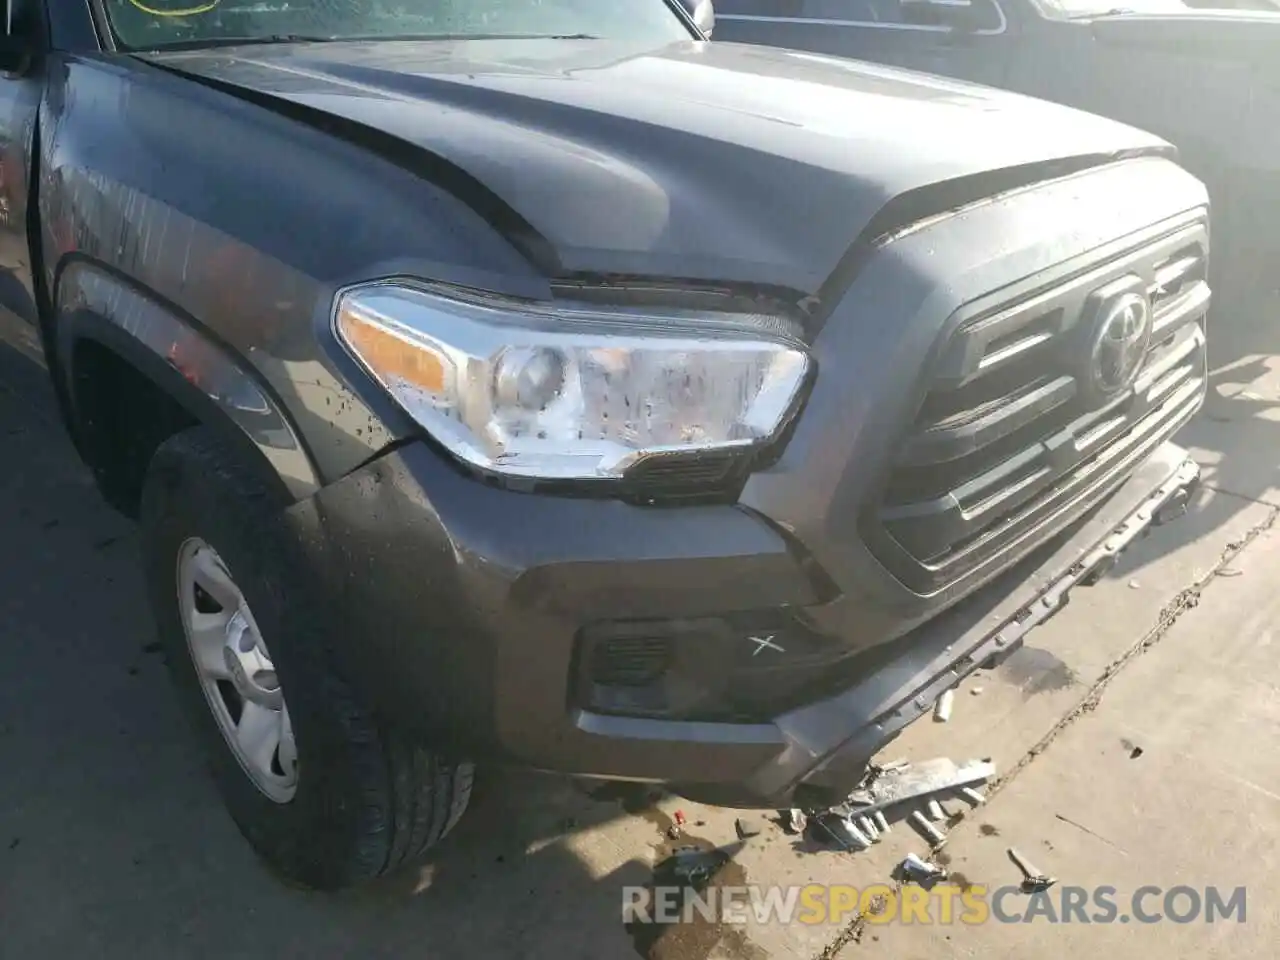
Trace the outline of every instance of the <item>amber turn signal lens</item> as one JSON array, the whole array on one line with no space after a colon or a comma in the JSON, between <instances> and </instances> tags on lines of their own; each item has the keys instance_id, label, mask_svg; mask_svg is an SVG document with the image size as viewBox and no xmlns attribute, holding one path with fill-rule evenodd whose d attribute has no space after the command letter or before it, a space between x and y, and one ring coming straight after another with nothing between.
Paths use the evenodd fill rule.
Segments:
<instances>
[{"instance_id":1,"label":"amber turn signal lens","mask_svg":"<svg viewBox=\"0 0 1280 960\"><path fill-rule=\"evenodd\" d=\"M383 381L399 381L436 395L444 393L446 389L447 360L421 340L412 340L354 310L346 309L338 317L339 329L344 339L369 368Z\"/></svg>"}]
</instances>

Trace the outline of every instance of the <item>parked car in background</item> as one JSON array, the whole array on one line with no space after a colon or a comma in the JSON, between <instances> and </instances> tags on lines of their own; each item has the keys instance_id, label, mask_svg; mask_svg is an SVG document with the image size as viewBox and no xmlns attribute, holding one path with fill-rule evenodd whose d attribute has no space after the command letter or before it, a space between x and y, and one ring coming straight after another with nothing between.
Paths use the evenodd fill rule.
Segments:
<instances>
[{"instance_id":1,"label":"parked car in background","mask_svg":"<svg viewBox=\"0 0 1280 960\"><path fill-rule=\"evenodd\" d=\"M1178 0L715 0L716 40L769 44L911 68L1013 90L1105 115L1151 131L1177 145L1182 163L1207 183L1214 206L1216 287L1234 296L1275 278L1273 262L1280 247L1280 12L1266 0L1182 2Z\"/></svg>"},{"instance_id":2,"label":"parked car in background","mask_svg":"<svg viewBox=\"0 0 1280 960\"><path fill-rule=\"evenodd\" d=\"M178 695L232 816L262 857L291 879L325 889L358 883L410 862L450 830L468 804L474 761L660 784L712 802L770 806L845 798L881 746L965 676L1004 657L1147 528L1179 514L1199 469L1170 439L1200 406L1206 390L1208 195L1158 137L1088 113L950 80L784 50L705 41L693 18L665 0L305 0L187 5L180 0L1 0L10 14L0 41L0 138L9 214L0 224L0 302L38 338L69 432L107 502L137 521L151 607Z\"/></svg>"}]
</instances>

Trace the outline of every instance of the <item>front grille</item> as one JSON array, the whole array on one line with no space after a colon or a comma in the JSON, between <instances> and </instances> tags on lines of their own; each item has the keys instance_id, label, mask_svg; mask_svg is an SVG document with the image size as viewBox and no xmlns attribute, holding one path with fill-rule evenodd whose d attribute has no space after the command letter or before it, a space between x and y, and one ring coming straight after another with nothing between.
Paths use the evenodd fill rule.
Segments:
<instances>
[{"instance_id":1,"label":"front grille","mask_svg":"<svg viewBox=\"0 0 1280 960\"><path fill-rule=\"evenodd\" d=\"M1072 509L1101 498L1187 419L1201 403L1207 379L1204 320L1209 301L1206 228L1202 222L1193 222L1072 270L1066 278L964 310L940 345L918 412L900 444L875 506L863 515L863 534L880 561L917 593L937 591L982 565L1051 535L1071 519ZM1131 291L1147 297L1151 305L1151 337L1130 385L1107 393L1098 386L1106 377L1091 372L1095 343L1109 305Z\"/></svg>"}]
</instances>

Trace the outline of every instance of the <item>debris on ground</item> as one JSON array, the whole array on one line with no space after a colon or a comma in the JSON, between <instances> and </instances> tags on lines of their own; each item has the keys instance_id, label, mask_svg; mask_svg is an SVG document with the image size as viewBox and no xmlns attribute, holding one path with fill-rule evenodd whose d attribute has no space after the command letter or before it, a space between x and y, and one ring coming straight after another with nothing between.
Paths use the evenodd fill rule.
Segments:
<instances>
[{"instance_id":1,"label":"debris on ground","mask_svg":"<svg viewBox=\"0 0 1280 960\"><path fill-rule=\"evenodd\" d=\"M931 845L934 850L940 849L947 842L947 837L931 822L925 816L920 810L914 810L910 818Z\"/></svg>"},{"instance_id":2,"label":"debris on ground","mask_svg":"<svg viewBox=\"0 0 1280 960\"><path fill-rule=\"evenodd\" d=\"M900 758L880 765L872 765L871 770L877 774L897 772L907 768L911 765L910 761L904 758Z\"/></svg>"},{"instance_id":3,"label":"debris on ground","mask_svg":"<svg viewBox=\"0 0 1280 960\"><path fill-rule=\"evenodd\" d=\"M970 694L973 696L979 696L984 692L984 688L981 686L975 686L970 689Z\"/></svg>"},{"instance_id":4,"label":"debris on ground","mask_svg":"<svg viewBox=\"0 0 1280 960\"><path fill-rule=\"evenodd\" d=\"M995 765L988 759L969 761L961 765L948 758L937 758L915 764L902 760L884 764L872 764L859 787L850 794L846 802L821 810L779 810L779 822L788 833L806 833L813 841L847 851L862 850L879 841L891 827L884 810L909 801L923 801L923 809L914 809L909 817L936 851L946 843L946 834L934 823L952 823L961 815L949 816L957 807L944 808L942 800L949 795L962 796L974 806L984 803L986 798L972 786L995 776Z\"/></svg>"},{"instance_id":5,"label":"debris on ground","mask_svg":"<svg viewBox=\"0 0 1280 960\"><path fill-rule=\"evenodd\" d=\"M976 806L985 802L986 797L971 787L962 787L959 792Z\"/></svg>"},{"instance_id":6,"label":"debris on ground","mask_svg":"<svg viewBox=\"0 0 1280 960\"><path fill-rule=\"evenodd\" d=\"M844 850L865 850L871 846L871 840L853 822L847 814L842 814L834 810L828 810L809 817L808 821L810 832L816 840L823 842L834 842Z\"/></svg>"},{"instance_id":7,"label":"debris on ground","mask_svg":"<svg viewBox=\"0 0 1280 960\"><path fill-rule=\"evenodd\" d=\"M785 832L795 835L801 834L806 830L807 817L803 810L796 808L792 808L779 811L779 821Z\"/></svg>"},{"instance_id":8,"label":"debris on ground","mask_svg":"<svg viewBox=\"0 0 1280 960\"><path fill-rule=\"evenodd\" d=\"M1056 879L1046 874L1028 860L1017 848L1009 847L1007 851L1008 855L1023 874L1022 891L1026 893L1033 893L1048 889L1057 883Z\"/></svg>"},{"instance_id":9,"label":"debris on ground","mask_svg":"<svg viewBox=\"0 0 1280 960\"><path fill-rule=\"evenodd\" d=\"M682 810L676 810L673 815L673 821L667 832L668 836L673 839L680 837L687 822L686 816Z\"/></svg>"},{"instance_id":10,"label":"debris on ground","mask_svg":"<svg viewBox=\"0 0 1280 960\"><path fill-rule=\"evenodd\" d=\"M1135 590L1140 589L1140 585L1139 581L1135 580L1130 580L1128 584L1129 589Z\"/></svg>"},{"instance_id":11,"label":"debris on ground","mask_svg":"<svg viewBox=\"0 0 1280 960\"><path fill-rule=\"evenodd\" d=\"M944 723L949 721L954 703L954 689L948 689L941 694L936 703L934 713L934 718L935 722Z\"/></svg>"},{"instance_id":12,"label":"debris on ground","mask_svg":"<svg viewBox=\"0 0 1280 960\"><path fill-rule=\"evenodd\" d=\"M913 853L909 853L899 866L898 872L902 879L920 882L929 882L946 879L948 872L945 868L936 863L921 858Z\"/></svg>"},{"instance_id":13,"label":"debris on ground","mask_svg":"<svg viewBox=\"0 0 1280 960\"><path fill-rule=\"evenodd\" d=\"M948 758L937 758L895 768L891 770L882 767L874 778L868 775L869 784L854 791L849 798L849 803L860 816L895 805L904 801L961 788L990 779L995 775L995 765L989 760L976 760L960 765Z\"/></svg>"},{"instance_id":14,"label":"debris on ground","mask_svg":"<svg viewBox=\"0 0 1280 960\"><path fill-rule=\"evenodd\" d=\"M1242 576L1242 571L1238 569L1230 567L1224 567L1217 571L1216 575L1220 577L1225 577L1229 578L1234 577Z\"/></svg>"},{"instance_id":15,"label":"debris on ground","mask_svg":"<svg viewBox=\"0 0 1280 960\"><path fill-rule=\"evenodd\" d=\"M699 889L719 870L731 859L725 852L716 849L706 850L691 845L675 849L654 867L655 877L661 885L687 886Z\"/></svg>"},{"instance_id":16,"label":"debris on ground","mask_svg":"<svg viewBox=\"0 0 1280 960\"><path fill-rule=\"evenodd\" d=\"M735 819L735 828L737 835L741 840L745 840L760 834L761 828L759 824L750 822L741 818Z\"/></svg>"}]
</instances>

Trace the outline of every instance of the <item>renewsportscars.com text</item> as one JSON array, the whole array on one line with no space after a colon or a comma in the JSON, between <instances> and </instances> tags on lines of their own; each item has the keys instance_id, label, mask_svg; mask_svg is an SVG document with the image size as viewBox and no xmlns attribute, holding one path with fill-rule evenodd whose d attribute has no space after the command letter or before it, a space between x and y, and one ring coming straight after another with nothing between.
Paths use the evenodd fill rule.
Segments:
<instances>
[{"instance_id":1,"label":"renewsportscars.com text","mask_svg":"<svg viewBox=\"0 0 1280 960\"><path fill-rule=\"evenodd\" d=\"M848 885L762 886L714 886L700 892L678 886L624 887L622 912L625 923L689 923L698 918L727 924L843 924L860 915L869 923L934 924L1038 923L1063 924L1245 923L1247 902L1246 887L1143 886L1123 894L1115 886L1088 887L1064 885L1029 894L1017 886L956 885L943 883L928 889L910 884L899 889L883 883L860 888Z\"/></svg>"}]
</instances>

